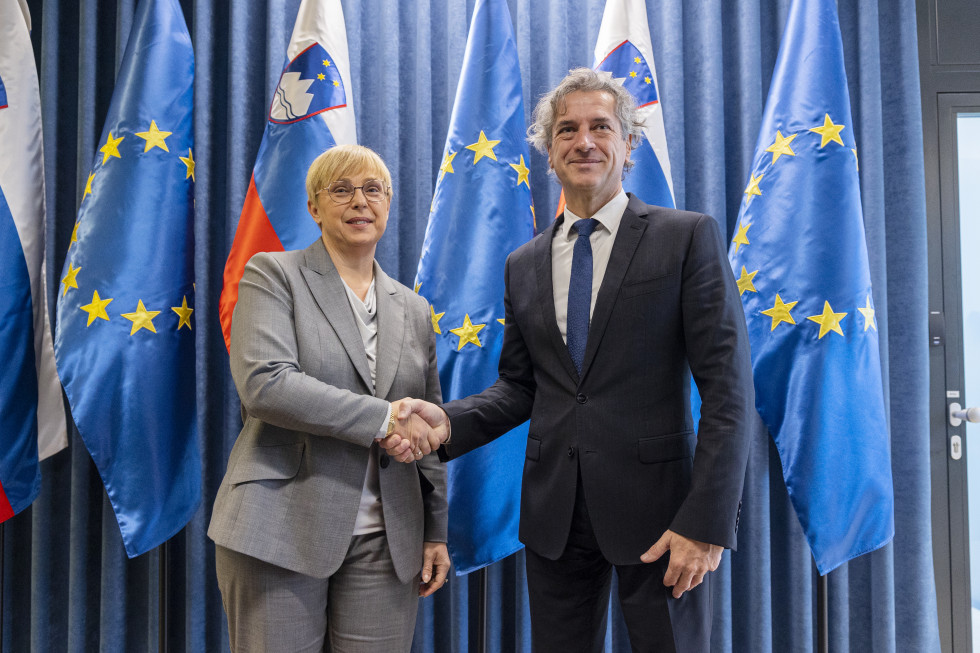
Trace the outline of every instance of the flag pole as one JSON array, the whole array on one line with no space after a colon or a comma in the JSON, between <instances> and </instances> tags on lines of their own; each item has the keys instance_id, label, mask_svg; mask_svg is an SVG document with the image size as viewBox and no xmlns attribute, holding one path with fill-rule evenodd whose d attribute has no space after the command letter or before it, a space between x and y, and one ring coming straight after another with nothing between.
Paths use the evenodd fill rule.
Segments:
<instances>
[{"instance_id":1,"label":"flag pole","mask_svg":"<svg viewBox=\"0 0 980 653\"><path fill-rule=\"evenodd\" d=\"M159 563L158 568L158 602L158 626L159 630L158 635L158 649L159 653L165 653L169 651L168 638L168 594L169 596L167 542L163 542L158 549L158 559Z\"/></svg>"},{"instance_id":2,"label":"flag pole","mask_svg":"<svg viewBox=\"0 0 980 653\"><path fill-rule=\"evenodd\" d=\"M828 598L828 581L826 575L820 575L817 570L817 588L816 592L817 610L817 653L828 653L829 639Z\"/></svg>"},{"instance_id":3,"label":"flag pole","mask_svg":"<svg viewBox=\"0 0 980 653\"><path fill-rule=\"evenodd\" d=\"M478 574L479 607L478 608L478 640L477 653L486 653L487 631L488 585L488 578L487 567L485 566L479 569Z\"/></svg>"}]
</instances>

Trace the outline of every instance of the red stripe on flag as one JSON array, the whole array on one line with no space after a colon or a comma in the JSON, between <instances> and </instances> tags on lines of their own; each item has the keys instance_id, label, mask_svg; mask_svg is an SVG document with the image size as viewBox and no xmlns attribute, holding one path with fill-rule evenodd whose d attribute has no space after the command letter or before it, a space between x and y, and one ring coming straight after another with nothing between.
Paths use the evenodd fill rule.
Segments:
<instances>
[{"instance_id":1,"label":"red stripe on flag","mask_svg":"<svg viewBox=\"0 0 980 653\"><path fill-rule=\"evenodd\" d=\"M624 45L630 41L626 39L618 45L607 53L603 60L594 66L595 69L598 69L608 58L610 56L617 50Z\"/></svg>"},{"instance_id":2,"label":"red stripe on flag","mask_svg":"<svg viewBox=\"0 0 980 653\"><path fill-rule=\"evenodd\" d=\"M256 253L266 251L283 251L284 247L269 220L258 195L253 174L251 179L233 243L224 270L223 287L219 302L219 317L226 346L230 349L230 335L232 319L238 296L238 286L248 260Z\"/></svg>"},{"instance_id":3,"label":"red stripe on flag","mask_svg":"<svg viewBox=\"0 0 980 653\"><path fill-rule=\"evenodd\" d=\"M0 488L0 523L1 523L14 516L14 512L10 503L1 485Z\"/></svg>"}]
</instances>

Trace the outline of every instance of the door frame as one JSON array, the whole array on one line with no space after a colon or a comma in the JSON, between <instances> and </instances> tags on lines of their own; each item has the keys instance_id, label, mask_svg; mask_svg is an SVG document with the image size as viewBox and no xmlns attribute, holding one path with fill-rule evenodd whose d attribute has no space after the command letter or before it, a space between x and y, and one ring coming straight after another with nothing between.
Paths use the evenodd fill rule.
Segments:
<instances>
[{"instance_id":1,"label":"door frame","mask_svg":"<svg viewBox=\"0 0 980 653\"><path fill-rule=\"evenodd\" d=\"M972 618L970 581L967 458L970 448L965 438L965 423L953 428L949 423L949 405L954 402L964 405L964 387L962 309L962 289L960 251L957 116L962 113L980 113L980 93L936 93L936 101L938 137L932 189L939 192L930 193L928 217L930 378L930 443L932 476L933 546L941 643L944 652L965 653L972 650ZM953 436L960 436L962 456L958 459L952 457Z\"/></svg>"}]
</instances>

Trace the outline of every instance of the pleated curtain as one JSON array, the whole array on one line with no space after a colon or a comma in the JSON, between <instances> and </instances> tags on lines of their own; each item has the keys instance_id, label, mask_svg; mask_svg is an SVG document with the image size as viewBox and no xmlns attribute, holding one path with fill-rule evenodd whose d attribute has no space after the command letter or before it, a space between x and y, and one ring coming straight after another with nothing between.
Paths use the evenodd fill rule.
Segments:
<instances>
[{"instance_id":1,"label":"pleated curtain","mask_svg":"<svg viewBox=\"0 0 980 653\"><path fill-rule=\"evenodd\" d=\"M931 543L928 419L926 216L914 0L839 0L839 11L860 166L863 202L883 361L895 483L896 536L893 543L830 574L830 651L939 651ZM226 625L214 572L214 546L205 536L212 502L242 420L217 317L223 266L232 241L299 0L182 0L196 55L195 106L196 205L195 209L197 381L205 499L199 512L167 546L168 651L210 652L228 650ZM3 652L158 651L160 549L129 561L101 481L76 432L68 449L42 463L43 488L34 505L3 525ZM790 0L646 0L678 207L713 214L732 235ZM473 0L344 0L359 141L381 153L394 175L394 199L387 233L377 249L385 271L408 285L414 277L461 65ZM46 160L49 303L53 307L57 282L134 14L136 0L32 0L33 41L40 77ZM713 652L781 653L815 650L815 580L812 561L783 485L778 457L762 427L754 431L736 554L726 553L715 582ZM603 0L508 0L520 54L526 111L573 66L590 65L603 8ZM473 576L452 578L448 587L422 603L413 651L457 653L477 650L479 585ZM530 651L529 622L522 553L489 568L487 612L488 651ZM542 156L532 151L530 177L540 231L550 224L560 191ZM624 625L614 604L606 650L629 651Z\"/></svg>"}]
</instances>

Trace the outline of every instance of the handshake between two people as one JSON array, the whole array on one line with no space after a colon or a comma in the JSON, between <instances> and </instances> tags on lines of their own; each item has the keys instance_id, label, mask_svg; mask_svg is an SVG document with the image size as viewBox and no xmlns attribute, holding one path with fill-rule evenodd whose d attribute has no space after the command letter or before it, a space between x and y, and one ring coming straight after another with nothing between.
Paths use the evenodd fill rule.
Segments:
<instances>
[{"instance_id":1,"label":"handshake between two people","mask_svg":"<svg viewBox=\"0 0 980 653\"><path fill-rule=\"evenodd\" d=\"M421 399L405 398L391 403L396 423L393 431L380 441L380 445L391 458L404 463L408 463L422 458L439 448L450 436L450 427L448 417L441 407Z\"/></svg>"}]
</instances>

